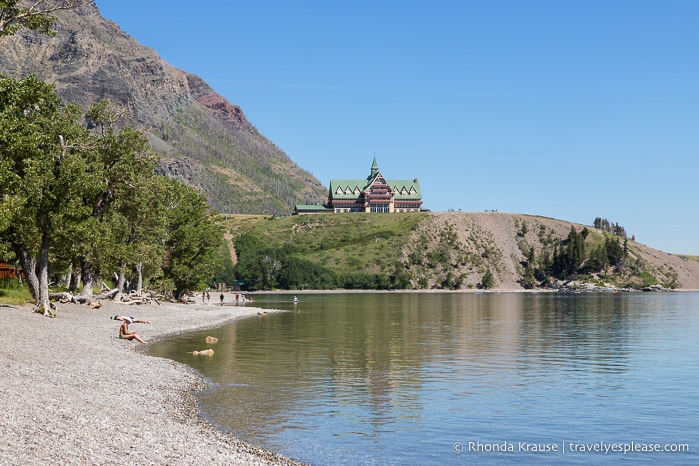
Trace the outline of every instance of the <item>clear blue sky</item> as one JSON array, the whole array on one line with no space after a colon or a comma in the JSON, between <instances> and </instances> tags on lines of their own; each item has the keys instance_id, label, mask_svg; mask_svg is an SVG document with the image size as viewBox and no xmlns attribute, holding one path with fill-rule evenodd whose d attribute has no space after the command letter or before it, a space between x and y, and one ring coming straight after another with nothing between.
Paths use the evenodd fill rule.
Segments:
<instances>
[{"instance_id":1,"label":"clear blue sky","mask_svg":"<svg viewBox=\"0 0 699 466\"><path fill-rule=\"evenodd\" d=\"M368 175L373 156L387 179L420 179L425 207L432 210L497 211L539 215L591 225L596 216L619 223L641 243L671 253L699 254L699 1L515 0L275 1L212 0L197 2L154 0L96 0L102 14L174 66L200 76L219 93L240 107L257 129L328 187L330 178L362 178Z\"/></svg>"}]
</instances>

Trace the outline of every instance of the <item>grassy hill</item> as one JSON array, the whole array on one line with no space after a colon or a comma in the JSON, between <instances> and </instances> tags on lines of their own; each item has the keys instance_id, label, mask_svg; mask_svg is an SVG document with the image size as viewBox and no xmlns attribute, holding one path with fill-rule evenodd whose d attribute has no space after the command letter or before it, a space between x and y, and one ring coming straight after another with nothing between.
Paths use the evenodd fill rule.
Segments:
<instances>
[{"instance_id":1,"label":"grassy hill","mask_svg":"<svg viewBox=\"0 0 699 466\"><path fill-rule=\"evenodd\" d=\"M356 272L383 273L390 265L402 260L403 251L417 225L425 219L427 214L423 213L409 213L400 215L371 215L353 214L307 215L283 217L232 215L225 225L233 237L246 233L257 236L268 246L272 248L293 247L296 255L336 272Z\"/></svg>"},{"instance_id":2,"label":"grassy hill","mask_svg":"<svg viewBox=\"0 0 699 466\"><path fill-rule=\"evenodd\" d=\"M381 283L396 283L396 275L400 275L401 288L428 289L474 289L482 286L485 273L492 273L495 289L521 290L528 257L536 257L538 268L540 259L566 246L571 227L576 231L589 230L584 242L587 256L604 245L607 238L611 241L618 239L609 233L587 226L554 219L519 214L497 213L423 213L385 215L367 214L336 214L281 217L259 216L231 216L225 220L232 246L242 235L255 238L267 252L286 250L284 254L318 267L317 273L335 274L339 277L355 274L376 274L387 278ZM699 289L699 263L691 258L668 254L628 240L627 253L622 264L590 272L585 270L586 259L579 271L562 279L536 280L536 287L560 286L573 280L579 285L586 283L601 287L640 288L655 285L676 289Z\"/></svg>"}]
</instances>

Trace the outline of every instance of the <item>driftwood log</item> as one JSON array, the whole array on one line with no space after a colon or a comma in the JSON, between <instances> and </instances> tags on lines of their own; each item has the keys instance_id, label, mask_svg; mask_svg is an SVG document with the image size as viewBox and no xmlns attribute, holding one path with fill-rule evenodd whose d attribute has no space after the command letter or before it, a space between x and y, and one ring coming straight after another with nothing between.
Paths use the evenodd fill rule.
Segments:
<instances>
[{"instance_id":1,"label":"driftwood log","mask_svg":"<svg viewBox=\"0 0 699 466\"><path fill-rule=\"evenodd\" d=\"M83 304L95 309L102 306L100 300L114 299L120 294L118 289L116 288L101 294L92 296L84 295L74 295L69 292L49 293L49 301L57 301L61 303L68 303ZM121 294L120 302L126 305L136 305L153 303L160 305L162 300L167 300L167 297L158 295L158 297L149 293L138 293L134 292L129 294ZM52 310L56 310L55 305L51 304Z\"/></svg>"},{"instance_id":2,"label":"driftwood log","mask_svg":"<svg viewBox=\"0 0 699 466\"><path fill-rule=\"evenodd\" d=\"M49 293L49 300L58 301L62 303L75 303L92 305L94 308L99 300L112 299L117 293L119 289L113 289L103 294L93 296L83 295L73 295L71 292Z\"/></svg>"}]
</instances>

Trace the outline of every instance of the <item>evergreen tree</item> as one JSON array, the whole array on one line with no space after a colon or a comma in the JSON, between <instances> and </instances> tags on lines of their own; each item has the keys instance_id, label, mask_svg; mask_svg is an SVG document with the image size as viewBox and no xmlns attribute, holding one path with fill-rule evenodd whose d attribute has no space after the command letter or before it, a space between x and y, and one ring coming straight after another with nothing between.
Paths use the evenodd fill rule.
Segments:
<instances>
[{"instance_id":1,"label":"evergreen tree","mask_svg":"<svg viewBox=\"0 0 699 466\"><path fill-rule=\"evenodd\" d=\"M591 272L597 272L602 270L608 266L609 262L606 251L605 245L600 245L591 252L591 253L588 261L585 268Z\"/></svg>"},{"instance_id":2,"label":"evergreen tree","mask_svg":"<svg viewBox=\"0 0 699 466\"><path fill-rule=\"evenodd\" d=\"M490 269L487 269L483 276L481 280L481 284L482 288L487 289L489 289L495 286L495 280L493 275Z\"/></svg>"},{"instance_id":3,"label":"evergreen tree","mask_svg":"<svg viewBox=\"0 0 699 466\"><path fill-rule=\"evenodd\" d=\"M522 280L522 286L527 289L531 289L536 286L535 271L535 253L533 248L531 248L527 257L527 263L524 272Z\"/></svg>"},{"instance_id":4,"label":"evergreen tree","mask_svg":"<svg viewBox=\"0 0 699 466\"><path fill-rule=\"evenodd\" d=\"M522 286L526 289L532 289L536 287L536 283L534 267L530 266L527 266L524 271L522 282Z\"/></svg>"},{"instance_id":5,"label":"evergreen tree","mask_svg":"<svg viewBox=\"0 0 699 466\"><path fill-rule=\"evenodd\" d=\"M618 266L622 264L625 257L624 250L620 244L619 238L618 237L614 238L605 238L605 248L610 265Z\"/></svg>"},{"instance_id":6,"label":"evergreen tree","mask_svg":"<svg viewBox=\"0 0 699 466\"><path fill-rule=\"evenodd\" d=\"M543 281L548 277L552 275L552 271L553 261L549 251L543 250L540 255L538 259L538 266L535 271L535 276L538 280Z\"/></svg>"}]
</instances>

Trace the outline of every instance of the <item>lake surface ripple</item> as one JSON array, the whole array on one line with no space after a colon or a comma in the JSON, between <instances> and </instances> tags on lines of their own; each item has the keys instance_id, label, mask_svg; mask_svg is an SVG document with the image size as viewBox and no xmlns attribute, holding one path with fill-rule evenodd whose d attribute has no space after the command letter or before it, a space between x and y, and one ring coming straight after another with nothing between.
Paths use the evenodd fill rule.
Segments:
<instances>
[{"instance_id":1,"label":"lake surface ripple","mask_svg":"<svg viewBox=\"0 0 699 466\"><path fill-rule=\"evenodd\" d=\"M295 305L291 295L257 295L254 306L290 311L246 319L221 328L174 337L154 344L150 353L190 364L214 383L200 398L202 411L209 420L242 439L311 464L610 464L619 462L657 464L699 464L699 293L556 294L552 293L353 293L349 294L303 294ZM186 352L211 347L216 351L212 357L194 356ZM207 334L220 339L215 345L204 344ZM656 449L689 451L647 451Z\"/></svg>"}]
</instances>

